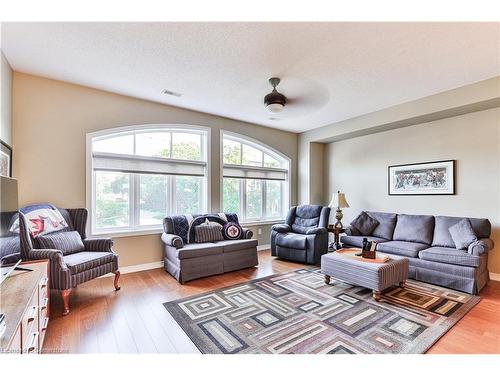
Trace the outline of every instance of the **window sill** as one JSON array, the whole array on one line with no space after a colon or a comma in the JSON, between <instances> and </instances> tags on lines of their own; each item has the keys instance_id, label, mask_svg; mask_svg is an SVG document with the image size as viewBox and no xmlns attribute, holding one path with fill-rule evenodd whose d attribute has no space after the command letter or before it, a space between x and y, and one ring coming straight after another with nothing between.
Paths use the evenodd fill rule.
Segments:
<instances>
[{"instance_id":1,"label":"window sill","mask_svg":"<svg viewBox=\"0 0 500 375\"><path fill-rule=\"evenodd\" d=\"M267 225L280 224L284 223L285 220L283 219L274 219L272 220L252 221L244 222L240 222L240 225L243 227L253 227L261 225Z\"/></svg>"},{"instance_id":2,"label":"window sill","mask_svg":"<svg viewBox=\"0 0 500 375\"><path fill-rule=\"evenodd\" d=\"M118 231L93 233L89 238L92 239L92 238L109 237L115 238L128 237L143 236L147 235L162 234L164 229L160 228L156 228L158 229L150 229L131 231L122 231L124 232Z\"/></svg>"}]
</instances>

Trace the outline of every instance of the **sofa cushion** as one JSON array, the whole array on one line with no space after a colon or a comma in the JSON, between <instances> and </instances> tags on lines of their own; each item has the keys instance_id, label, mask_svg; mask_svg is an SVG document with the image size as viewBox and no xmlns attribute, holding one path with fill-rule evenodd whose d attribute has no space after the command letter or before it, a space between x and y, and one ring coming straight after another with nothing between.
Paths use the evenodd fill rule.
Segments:
<instances>
[{"instance_id":1,"label":"sofa cushion","mask_svg":"<svg viewBox=\"0 0 500 375\"><path fill-rule=\"evenodd\" d=\"M241 238L243 234L243 230L239 223L235 222L227 222L223 227L223 231L222 231L224 239L231 240L236 240Z\"/></svg>"},{"instance_id":2,"label":"sofa cushion","mask_svg":"<svg viewBox=\"0 0 500 375\"><path fill-rule=\"evenodd\" d=\"M397 220L397 214L393 213L373 212L367 211L367 214L378 221L379 223L371 234L372 236L382 238L388 240L392 240Z\"/></svg>"},{"instance_id":3,"label":"sofa cushion","mask_svg":"<svg viewBox=\"0 0 500 375\"><path fill-rule=\"evenodd\" d=\"M387 242L381 243L377 246L377 250L385 253L399 255L409 257L417 257L420 251L428 248L429 246L425 244L415 242L395 241L391 241Z\"/></svg>"},{"instance_id":4,"label":"sofa cushion","mask_svg":"<svg viewBox=\"0 0 500 375\"><path fill-rule=\"evenodd\" d=\"M218 242L217 244L222 246L223 248L223 252L226 253L230 252L243 250L251 248L256 248L259 242L255 239L241 239L239 240L226 240Z\"/></svg>"},{"instance_id":5,"label":"sofa cushion","mask_svg":"<svg viewBox=\"0 0 500 375\"><path fill-rule=\"evenodd\" d=\"M458 250L454 248L440 247L431 247L431 248L424 250L419 253L419 258L425 260L437 262L442 263L453 264L463 266L468 266L475 267L479 266L481 257L469 254L466 250Z\"/></svg>"},{"instance_id":6,"label":"sofa cushion","mask_svg":"<svg viewBox=\"0 0 500 375\"><path fill-rule=\"evenodd\" d=\"M361 234L366 236L371 235L374 230L378 225L379 224L378 220L375 219L368 215L366 212L362 211L350 224L350 225L358 230Z\"/></svg>"},{"instance_id":7,"label":"sofa cushion","mask_svg":"<svg viewBox=\"0 0 500 375\"><path fill-rule=\"evenodd\" d=\"M368 241L374 241L378 243L385 242L388 240L379 237L369 236L342 236L341 235L340 240L344 245L361 248L362 244L363 238L367 238Z\"/></svg>"},{"instance_id":8,"label":"sofa cushion","mask_svg":"<svg viewBox=\"0 0 500 375\"><path fill-rule=\"evenodd\" d=\"M430 245L432 243L434 227L434 217L427 215L412 215L398 214L397 221L393 237L394 241L416 242Z\"/></svg>"},{"instance_id":9,"label":"sofa cushion","mask_svg":"<svg viewBox=\"0 0 500 375\"><path fill-rule=\"evenodd\" d=\"M462 219L462 220L450 227L449 231L455 245L455 248L459 250L467 249L469 245L478 240L468 219Z\"/></svg>"},{"instance_id":10,"label":"sofa cushion","mask_svg":"<svg viewBox=\"0 0 500 375\"><path fill-rule=\"evenodd\" d=\"M435 219L435 226L432 246L437 247L456 247L449 231L450 227L456 224L464 218L462 217L436 216ZM469 218L472 227L477 238L488 238L491 234L491 222L487 219L473 218Z\"/></svg>"},{"instance_id":11,"label":"sofa cushion","mask_svg":"<svg viewBox=\"0 0 500 375\"><path fill-rule=\"evenodd\" d=\"M223 246L221 245L221 241L215 243L191 243L184 246L184 247L177 250L177 257L180 259L184 259L201 257L205 256L212 255L222 254L223 250Z\"/></svg>"},{"instance_id":12,"label":"sofa cushion","mask_svg":"<svg viewBox=\"0 0 500 375\"><path fill-rule=\"evenodd\" d=\"M200 243L220 241L224 240L222 232L222 225L214 222L210 222L206 218L207 222L200 224L195 227L195 242Z\"/></svg>"},{"instance_id":13,"label":"sofa cushion","mask_svg":"<svg viewBox=\"0 0 500 375\"><path fill-rule=\"evenodd\" d=\"M36 238L37 242L42 249L56 249L62 251L63 255L67 255L78 252L84 251L85 247L81 238L80 234L76 231L68 231L64 232L59 232L41 235Z\"/></svg>"},{"instance_id":14,"label":"sofa cushion","mask_svg":"<svg viewBox=\"0 0 500 375\"><path fill-rule=\"evenodd\" d=\"M116 256L114 253L108 252L89 252L81 251L83 252L74 253L63 257L64 262L69 269L71 274L75 274L83 272L97 267L113 261Z\"/></svg>"},{"instance_id":15,"label":"sofa cushion","mask_svg":"<svg viewBox=\"0 0 500 375\"><path fill-rule=\"evenodd\" d=\"M278 233L276 236L276 244L283 247L295 249L300 249L305 250L307 247L306 240L307 242L307 236L303 234L288 232L290 233Z\"/></svg>"}]
</instances>

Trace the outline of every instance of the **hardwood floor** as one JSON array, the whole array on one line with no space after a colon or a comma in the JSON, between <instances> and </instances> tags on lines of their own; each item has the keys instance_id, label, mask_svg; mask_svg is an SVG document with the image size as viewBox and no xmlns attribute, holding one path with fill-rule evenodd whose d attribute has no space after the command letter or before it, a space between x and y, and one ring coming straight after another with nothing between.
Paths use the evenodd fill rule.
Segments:
<instances>
[{"instance_id":1,"label":"hardwood floor","mask_svg":"<svg viewBox=\"0 0 500 375\"><path fill-rule=\"evenodd\" d=\"M162 269L158 269L121 275L121 291L114 292L113 277L100 278L81 285L72 292L70 302L70 314L63 317L61 299L58 293L52 292L51 319L45 340L44 353L173 353L199 352L163 307L164 302L247 281L252 279L286 271L303 268L304 265L278 260L271 256L269 251L259 251L259 267L192 281L182 286ZM481 293L482 301L460 321L431 348L428 353L500 353L500 282L492 281Z\"/></svg>"}]
</instances>

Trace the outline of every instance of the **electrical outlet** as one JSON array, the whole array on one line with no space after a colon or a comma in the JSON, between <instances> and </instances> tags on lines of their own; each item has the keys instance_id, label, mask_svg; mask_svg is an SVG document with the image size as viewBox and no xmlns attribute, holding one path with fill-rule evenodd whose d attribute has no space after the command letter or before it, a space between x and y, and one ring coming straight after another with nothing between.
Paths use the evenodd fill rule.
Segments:
<instances>
[{"instance_id":1,"label":"electrical outlet","mask_svg":"<svg viewBox=\"0 0 500 375\"><path fill-rule=\"evenodd\" d=\"M262 228L258 228L258 235L262 235Z\"/></svg>"}]
</instances>

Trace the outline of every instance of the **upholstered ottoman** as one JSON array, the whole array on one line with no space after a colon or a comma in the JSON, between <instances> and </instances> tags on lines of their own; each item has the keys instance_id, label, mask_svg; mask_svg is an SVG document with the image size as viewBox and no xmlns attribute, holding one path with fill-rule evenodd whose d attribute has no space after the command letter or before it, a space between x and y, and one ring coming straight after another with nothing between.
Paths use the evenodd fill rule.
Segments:
<instances>
[{"instance_id":1,"label":"upholstered ottoman","mask_svg":"<svg viewBox=\"0 0 500 375\"><path fill-rule=\"evenodd\" d=\"M373 290L373 298L377 301L380 299L382 291L394 285L398 284L403 288L408 277L409 267L409 262L407 258L393 255L384 254L377 252L377 257L389 256L390 259L382 263L376 261L368 260L352 255L356 252L362 251L359 249L352 249L352 251L347 250L334 252L326 254L321 257L321 271L325 276L325 283L329 285L331 277L352 284L364 287Z\"/></svg>"}]
</instances>

